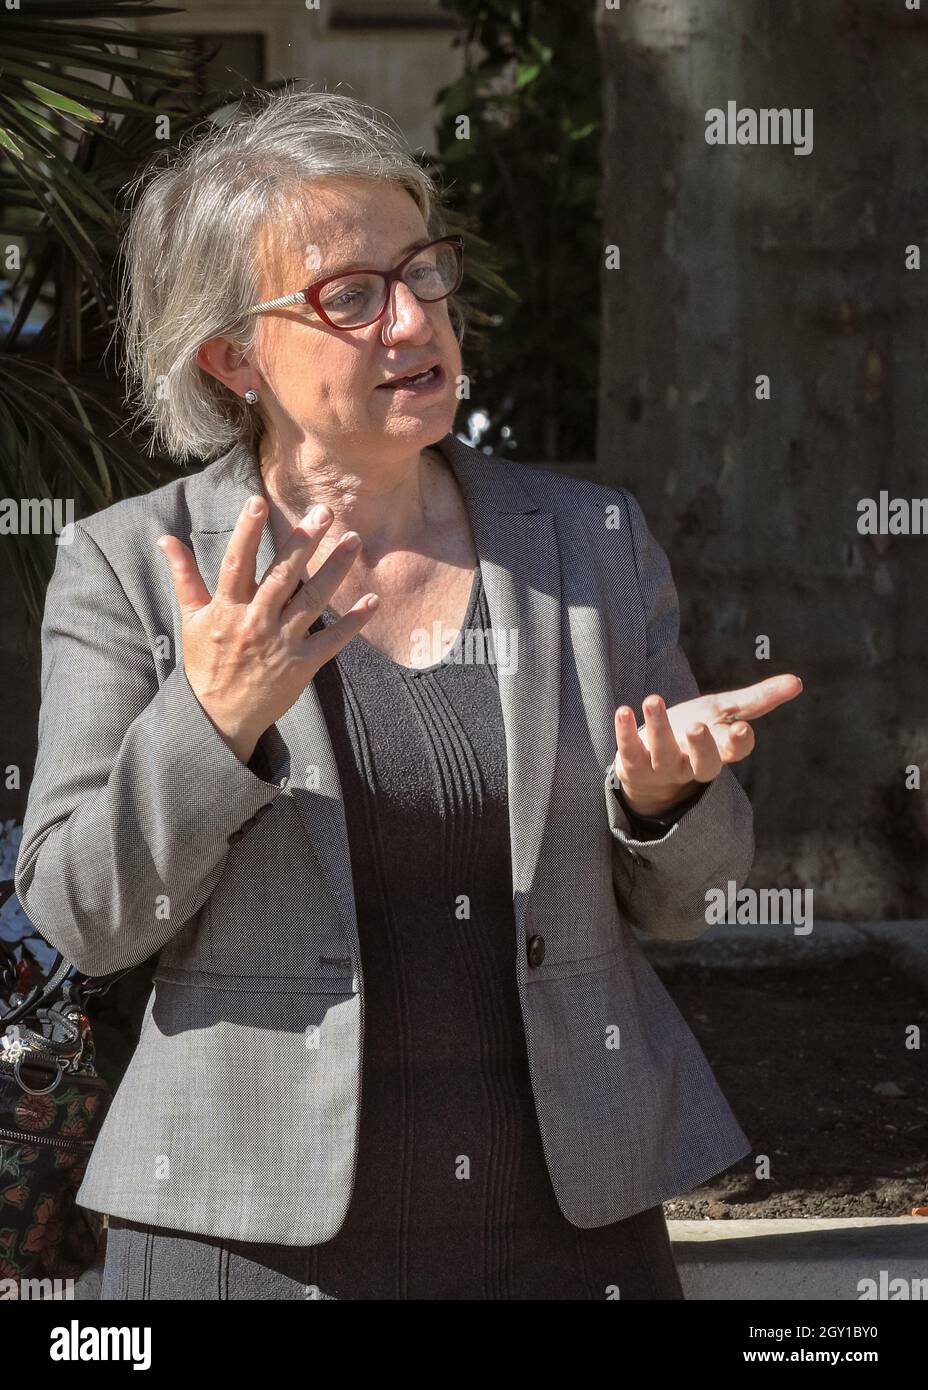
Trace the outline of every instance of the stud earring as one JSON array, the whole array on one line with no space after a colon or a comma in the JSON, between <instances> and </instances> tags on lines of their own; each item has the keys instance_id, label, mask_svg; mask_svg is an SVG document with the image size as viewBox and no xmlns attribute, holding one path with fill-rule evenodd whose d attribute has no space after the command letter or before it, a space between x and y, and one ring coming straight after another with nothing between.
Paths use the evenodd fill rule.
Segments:
<instances>
[{"instance_id":1,"label":"stud earring","mask_svg":"<svg viewBox=\"0 0 928 1390\"><path fill-rule=\"evenodd\" d=\"M248 405L254 405L258 399L258 395L257 391L250 387L244 394L244 399Z\"/></svg>"}]
</instances>

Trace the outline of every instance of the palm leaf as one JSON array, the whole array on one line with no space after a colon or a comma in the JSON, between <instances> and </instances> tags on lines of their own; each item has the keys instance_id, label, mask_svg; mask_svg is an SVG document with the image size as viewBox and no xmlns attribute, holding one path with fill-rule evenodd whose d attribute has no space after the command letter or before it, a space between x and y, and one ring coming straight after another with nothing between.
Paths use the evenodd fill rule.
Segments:
<instances>
[{"instance_id":1,"label":"palm leaf","mask_svg":"<svg viewBox=\"0 0 928 1390\"><path fill-rule=\"evenodd\" d=\"M190 37L131 33L124 26L140 17L179 11L142 0L30 0L28 7L4 13L4 57L0 67L0 187L3 234L25 240L23 264L5 290L8 324L0 346L0 486L8 497L73 497L78 517L166 481L178 471L163 459L151 459L121 421L121 390L103 361L113 328L112 275L120 223L115 197L149 156L163 147L154 137L151 109L167 112L178 137L229 97L221 93L197 104L190 99L195 51ZM46 584L55 560L54 536L8 537L14 571L30 618L40 622ZM33 328L40 307L46 321Z\"/></svg>"}]
</instances>

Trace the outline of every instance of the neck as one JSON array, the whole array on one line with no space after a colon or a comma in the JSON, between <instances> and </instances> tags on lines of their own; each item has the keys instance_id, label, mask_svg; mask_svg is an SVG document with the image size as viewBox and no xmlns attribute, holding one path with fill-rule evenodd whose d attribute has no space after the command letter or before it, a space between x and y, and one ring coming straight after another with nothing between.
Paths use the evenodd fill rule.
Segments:
<instances>
[{"instance_id":1,"label":"neck","mask_svg":"<svg viewBox=\"0 0 928 1390\"><path fill-rule=\"evenodd\" d=\"M429 528L430 508L437 496L440 479L446 468L437 451L426 449L409 456L365 469L356 462L348 465L323 450L301 451L296 457L285 457L262 441L258 457L265 491L272 505L292 528L312 507L323 502L331 508L334 518L326 534L326 551L348 530L357 531L362 538L363 552L370 562L395 549L408 547Z\"/></svg>"}]
</instances>

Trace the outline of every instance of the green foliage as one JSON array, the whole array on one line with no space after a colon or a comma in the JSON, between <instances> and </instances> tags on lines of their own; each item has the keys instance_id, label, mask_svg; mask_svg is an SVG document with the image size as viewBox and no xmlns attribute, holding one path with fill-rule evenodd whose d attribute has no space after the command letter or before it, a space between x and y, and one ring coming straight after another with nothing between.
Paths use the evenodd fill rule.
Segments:
<instances>
[{"instance_id":1,"label":"green foliage","mask_svg":"<svg viewBox=\"0 0 928 1390\"><path fill-rule=\"evenodd\" d=\"M147 456L146 441L131 438L122 421L122 385L112 359L115 275L120 228L119 191L164 143L157 138L156 116L170 117L172 142L239 91L212 94L208 103L198 105L192 96L195 48L189 37L137 33L128 27L141 16L177 12L146 0L32 0L2 14L3 61L0 65L0 190L7 326L0 338L0 496L73 499L77 517L168 480L177 473L167 460ZM30 617L38 623L55 555L54 536L4 537ZM18 270L9 246L23 248Z\"/></svg>"},{"instance_id":2,"label":"green foliage","mask_svg":"<svg viewBox=\"0 0 928 1390\"><path fill-rule=\"evenodd\" d=\"M593 9L586 0L445 0L467 21L464 74L439 93L441 115L436 160L451 208L466 226L477 227L501 283L478 295L474 329L466 345L473 382L469 409L485 411L491 422L481 441L500 453L540 462L593 458L598 384L599 273L601 262L600 68Z\"/></svg>"}]
</instances>

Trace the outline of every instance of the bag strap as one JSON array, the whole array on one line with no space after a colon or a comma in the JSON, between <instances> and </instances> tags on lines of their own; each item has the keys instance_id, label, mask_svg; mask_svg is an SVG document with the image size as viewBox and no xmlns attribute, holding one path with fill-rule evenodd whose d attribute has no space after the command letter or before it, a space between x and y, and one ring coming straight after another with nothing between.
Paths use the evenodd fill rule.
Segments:
<instances>
[{"instance_id":1,"label":"bag strap","mask_svg":"<svg viewBox=\"0 0 928 1390\"><path fill-rule=\"evenodd\" d=\"M0 1026L7 1027L41 1006L54 995L74 968L60 953L56 952L55 961L44 983L34 986L19 1004L0 1015ZM129 967L111 975L102 977L76 976L84 980L78 987L78 992L81 998L105 993L116 981L126 975L134 967Z\"/></svg>"}]
</instances>

